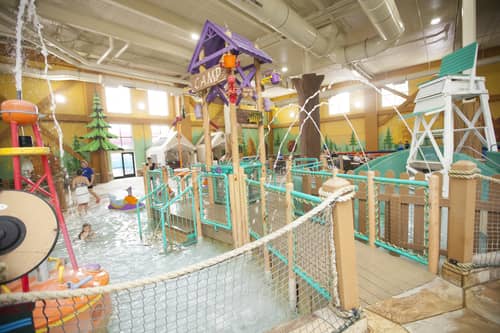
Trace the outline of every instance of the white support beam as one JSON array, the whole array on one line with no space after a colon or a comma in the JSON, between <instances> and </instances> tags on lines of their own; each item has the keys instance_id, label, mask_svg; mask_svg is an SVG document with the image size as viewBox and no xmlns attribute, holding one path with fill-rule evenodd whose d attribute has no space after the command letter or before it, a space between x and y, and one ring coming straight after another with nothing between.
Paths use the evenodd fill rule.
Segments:
<instances>
[{"instance_id":1,"label":"white support beam","mask_svg":"<svg viewBox=\"0 0 500 333\"><path fill-rule=\"evenodd\" d=\"M165 33L168 33L170 37L178 39L178 40L195 46L196 42L191 38L191 34L201 30L201 26L169 11L144 1L130 0L100 0L103 2L116 7L120 8L164 26L166 30Z\"/></svg>"},{"instance_id":2,"label":"white support beam","mask_svg":"<svg viewBox=\"0 0 500 333\"><path fill-rule=\"evenodd\" d=\"M85 30L107 36L111 36L145 48L150 49L175 56L187 60L191 58L191 50L131 29L126 27L85 15L82 10L77 10L77 8L65 8L60 6L56 6L46 2L40 2L37 6L38 14L43 17Z\"/></svg>"}]
</instances>

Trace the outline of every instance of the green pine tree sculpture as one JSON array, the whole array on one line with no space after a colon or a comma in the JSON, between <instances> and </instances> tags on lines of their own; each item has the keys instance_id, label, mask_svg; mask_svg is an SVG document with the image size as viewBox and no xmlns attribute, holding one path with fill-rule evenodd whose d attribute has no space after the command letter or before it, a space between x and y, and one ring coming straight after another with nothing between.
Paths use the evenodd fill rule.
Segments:
<instances>
[{"instance_id":1,"label":"green pine tree sculpture","mask_svg":"<svg viewBox=\"0 0 500 333\"><path fill-rule=\"evenodd\" d=\"M90 123L86 127L92 130L85 135L80 138L84 139L88 139L91 141L80 148L77 152L89 152L104 151L123 150L123 149L109 141L110 138L117 138L117 136L109 132L108 130L111 126L104 120L106 117L103 112L99 95L95 94L93 98L93 112L90 116L92 119Z\"/></svg>"},{"instance_id":2,"label":"green pine tree sculpture","mask_svg":"<svg viewBox=\"0 0 500 333\"><path fill-rule=\"evenodd\" d=\"M356 146L357 146L357 141L353 130L351 135L350 142L351 143L349 143L352 149L352 151L354 151Z\"/></svg>"},{"instance_id":3,"label":"green pine tree sculpture","mask_svg":"<svg viewBox=\"0 0 500 333\"><path fill-rule=\"evenodd\" d=\"M384 139L384 148L387 149L392 149L393 145L393 140L390 129L388 128L387 127L386 135Z\"/></svg>"}]
</instances>

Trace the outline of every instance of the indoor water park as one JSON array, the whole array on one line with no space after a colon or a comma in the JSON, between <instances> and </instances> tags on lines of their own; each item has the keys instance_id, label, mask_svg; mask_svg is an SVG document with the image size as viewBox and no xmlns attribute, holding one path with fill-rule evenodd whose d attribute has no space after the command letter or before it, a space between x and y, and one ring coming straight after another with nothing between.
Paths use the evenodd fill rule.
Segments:
<instances>
[{"instance_id":1,"label":"indoor water park","mask_svg":"<svg viewBox=\"0 0 500 333\"><path fill-rule=\"evenodd\" d=\"M225 332L314 333L347 332L500 332L500 35L498 29L500 2L485 0L186 0L182 2L151 0L1 0L0 13L0 332Z\"/></svg>"}]
</instances>

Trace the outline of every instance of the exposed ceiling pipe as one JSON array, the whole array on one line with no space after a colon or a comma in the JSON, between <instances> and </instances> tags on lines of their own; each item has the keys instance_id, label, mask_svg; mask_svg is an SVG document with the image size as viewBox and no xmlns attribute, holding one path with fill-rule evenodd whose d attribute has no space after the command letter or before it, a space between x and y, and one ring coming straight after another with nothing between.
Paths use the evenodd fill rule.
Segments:
<instances>
[{"instance_id":1,"label":"exposed ceiling pipe","mask_svg":"<svg viewBox=\"0 0 500 333\"><path fill-rule=\"evenodd\" d=\"M44 72L45 71L35 68L23 68L23 76L39 79L48 79L51 81L66 81L70 80L94 83L112 86L117 86L119 85L143 89L162 90L177 95L183 94L183 89L162 84L157 84L127 79L106 75L97 74L71 70L59 70L49 71L47 77ZM12 74L12 66L8 64L0 64L0 73Z\"/></svg>"},{"instance_id":2,"label":"exposed ceiling pipe","mask_svg":"<svg viewBox=\"0 0 500 333\"><path fill-rule=\"evenodd\" d=\"M101 64L103 60L107 58L108 56L112 51L114 47L113 37L108 37L109 39L109 47L99 59L98 59L96 63L99 64Z\"/></svg>"},{"instance_id":3,"label":"exposed ceiling pipe","mask_svg":"<svg viewBox=\"0 0 500 333\"><path fill-rule=\"evenodd\" d=\"M49 43L48 47L51 47L50 52L59 58L79 68L89 70L115 75L121 76L153 82L159 82L163 84L170 84L177 83L187 85L188 81L175 77L140 71L113 65L101 64L96 64L87 60L76 52L68 49L56 41L48 37L44 36L45 41ZM30 42L39 46L38 39L34 32L26 28L24 34L28 34L31 38ZM12 19L8 16L0 12L0 18L12 23ZM27 35L24 39L28 40ZM8 36L13 37L10 33Z\"/></svg>"},{"instance_id":4,"label":"exposed ceiling pipe","mask_svg":"<svg viewBox=\"0 0 500 333\"><path fill-rule=\"evenodd\" d=\"M127 42L113 57L112 59L116 59L120 57L128 48L129 47L129 43Z\"/></svg>"},{"instance_id":5,"label":"exposed ceiling pipe","mask_svg":"<svg viewBox=\"0 0 500 333\"><path fill-rule=\"evenodd\" d=\"M372 38L356 44L336 48L334 51L336 57L336 61L340 63L350 63L372 57L384 51L395 44L402 35L405 30L405 28L394 0L358 0L361 7L377 31L379 36Z\"/></svg>"},{"instance_id":6,"label":"exposed ceiling pipe","mask_svg":"<svg viewBox=\"0 0 500 333\"><path fill-rule=\"evenodd\" d=\"M394 0L358 0L358 2L372 24L375 28L382 39L388 41L395 40L400 37L405 30L405 28Z\"/></svg>"},{"instance_id":7,"label":"exposed ceiling pipe","mask_svg":"<svg viewBox=\"0 0 500 333\"><path fill-rule=\"evenodd\" d=\"M318 31L309 23L296 12L292 9L282 0L269 0L258 2L243 0L229 0L234 6L278 32L296 44L305 49L318 56L325 56L328 52L328 43L327 39L320 35Z\"/></svg>"},{"instance_id":8,"label":"exposed ceiling pipe","mask_svg":"<svg viewBox=\"0 0 500 333\"><path fill-rule=\"evenodd\" d=\"M335 62L343 64L374 56L395 44L404 31L404 25L401 20L398 10L393 0L358 0L366 14L377 30L380 36L352 45L335 48L332 53L331 42L321 35L319 31L292 9L282 0L268 0L260 2L245 0L228 0L235 6L249 15L272 28L295 43L317 56L330 58Z\"/></svg>"}]
</instances>

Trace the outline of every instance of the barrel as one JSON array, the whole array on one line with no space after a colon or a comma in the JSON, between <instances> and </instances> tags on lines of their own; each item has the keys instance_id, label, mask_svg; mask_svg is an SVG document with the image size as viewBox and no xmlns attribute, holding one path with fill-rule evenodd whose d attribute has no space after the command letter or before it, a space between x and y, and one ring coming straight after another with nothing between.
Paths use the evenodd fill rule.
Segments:
<instances>
[{"instance_id":1,"label":"barrel","mask_svg":"<svg viewBox=\"0 0 500 333\"><path fill-rule=\"evenodd\" d=\"M36 105L30 102L22 100L5 100L0 106L0 113L2 114L2 118L3 122L8 123L14 122L20 125L25 125L34 124L38 119L38 109Z\"/></svg>"}]
</instances>

